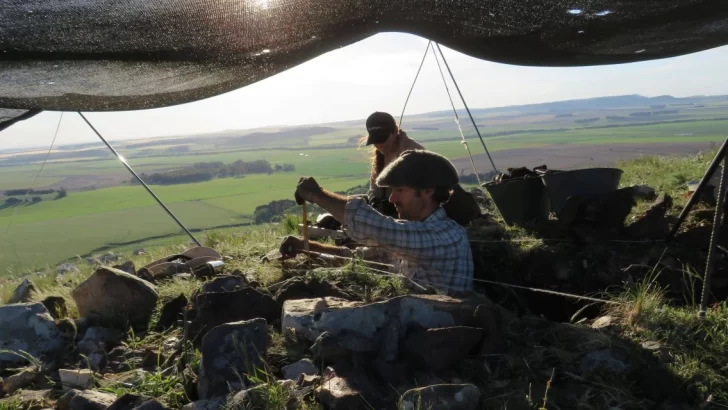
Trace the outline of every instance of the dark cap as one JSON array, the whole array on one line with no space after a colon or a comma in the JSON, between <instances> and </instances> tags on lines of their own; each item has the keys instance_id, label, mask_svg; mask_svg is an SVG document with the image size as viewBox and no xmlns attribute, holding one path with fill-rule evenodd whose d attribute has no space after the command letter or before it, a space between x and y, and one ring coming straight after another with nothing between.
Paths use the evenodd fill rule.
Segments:
<instances>
[{"instance_id":1,"label":"dark cap","mask_svg":"<svg viewBox=\"0 0 728 410\"><path fill-rule=\"evenodd\" d=\"M443 156L434 152L425 150L407 150L398 158L383 169L376 181L377 185L381 187L407 187L424 189L442 187L452 189L459 181L459 177L455 168L449 160Z\"/></svg>"},{"instance_id":2,"label":"dark cap","mask_svg":"<svg viewBox=\"0 0 728 410\"><path fill-rule=\"evenodd\" d=\"M388 138L390 134L396 131L397 127L395 119L389 114L384 112L375 112L369 116L366 122L366 127L368 132L368 136L366 144L367 146L372 144L385 142Z\"/></svg>"}]
</instances>

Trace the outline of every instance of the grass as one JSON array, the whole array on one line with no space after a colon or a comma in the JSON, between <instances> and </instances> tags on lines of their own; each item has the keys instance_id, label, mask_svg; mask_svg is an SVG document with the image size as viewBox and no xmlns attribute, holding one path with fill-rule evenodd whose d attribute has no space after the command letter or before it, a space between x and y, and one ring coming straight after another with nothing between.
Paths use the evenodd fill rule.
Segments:
<instances>
[{"instance_id":1,"label":"grass","mask_svg":"<svg viewBox=\"0 0 728 410\"><path fill-rule=\"evenodd\" d=\"M619 319L622 326L622 334L639 343L645 341L657 341L663 346L664 351L656 354L664 354L670 370L687 384L691 393L704 403L710 402L721 407L728 407L728 302L724 301L711 306L704 320L698 318L696 305L673 306L665 296L665 290L649 279L629 287L615 299L623 304L618 307L610 309L608 313Z\"/></svg>"},{"instance_id":2,"label":"grass","mask_svg":"<svg viewBox=\"0 0 728 410\"><path fill-rule=\"evenodd\" d=\"M189 401L187 398L181 385L182 381L175 376L166 376L162 374L160 370L153 372L146 372L140 373L139 379L132 383L134 387L124 387L119 384L112 384L99 390L114 394L118 397L128 394L133 394L142 395L155 398L168 405L174 408L180 408Z\"/></svg>"}]
</instances>

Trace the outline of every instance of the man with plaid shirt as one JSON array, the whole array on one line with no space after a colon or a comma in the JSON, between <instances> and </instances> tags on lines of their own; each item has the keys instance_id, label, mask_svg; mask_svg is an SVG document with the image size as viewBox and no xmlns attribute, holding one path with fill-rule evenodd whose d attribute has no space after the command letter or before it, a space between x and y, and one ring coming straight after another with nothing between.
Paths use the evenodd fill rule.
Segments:
<instances>
[{"instance_id":1,"label":"man with plaid shirt","mask_svg":"<svg viewBox=\"0 0 728 410\"><path fill-rule=\"evenodd\" d=\"M433 287L444 293L466 292L472 290L473 266L471 250L465 229L456 222L448 217L442 206L449 198L459 178L453 165L441 155L426 150L412 150L405 152L382 171L376 182L378 186L392 188L389 200L395 207L399 215L398 219L385 216L372 208L361 198L348 198L323 190L313 178L302 178L297 186L296 197L300 204L304 200L317 204L328 211L341 223L344 230L350 238L366 247L353 251L345 247L337 247L314 242L310 242L310 250L318 253L349 257L359 255L368 260L385 260L395 266L395 271L423 287ZM303 240L288 236L281 246L281 253L284 258L294 257L303 247Z\"/></svg>"}]
</instances>

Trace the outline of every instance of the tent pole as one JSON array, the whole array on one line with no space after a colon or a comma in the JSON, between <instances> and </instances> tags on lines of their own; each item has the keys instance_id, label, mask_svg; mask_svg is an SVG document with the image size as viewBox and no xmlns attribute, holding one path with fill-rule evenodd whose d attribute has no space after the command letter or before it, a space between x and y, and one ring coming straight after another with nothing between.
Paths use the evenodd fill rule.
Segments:
<instances>
[{"instance_id":1,"label":"tent pole","mask_svg":"<svg viewBox=\"0 0 728 410\"><path fill-rule=\"evenodd\" d=\"M444 55L438 43L435 44L441 56L446 67L455 86L467 112L476 131L491 164L494 172L499 173L490 154L479 131L478 127L472 115L456 81L454 76Z\"/></svg>"},{"instance_id":2,"label":"tent pole","mask_svg":"<svg viewBox=\"0 0 728 410\"><path fill-rule=\"evenodd\" d=\"M93 126L79 110L78 113L81 117L99 138L122 163L127 169L143 186L148 192L166 212L186 233L198 246L202 246L201 244L194 236L159 198L137 174L127 162L106 140Z\"/></svg>"}]
</instances>

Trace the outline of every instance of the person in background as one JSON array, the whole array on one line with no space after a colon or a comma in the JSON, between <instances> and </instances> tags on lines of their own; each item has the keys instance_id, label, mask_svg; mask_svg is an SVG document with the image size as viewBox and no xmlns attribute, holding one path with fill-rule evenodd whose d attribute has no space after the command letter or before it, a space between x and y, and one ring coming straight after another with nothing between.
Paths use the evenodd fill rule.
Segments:
<instances>
[{"instance_id":1,"label":"person in background","mask_svg":"<svg viewBox=\"0 0 728 410\"><path fill-rule=\"evenodd\" d=\"M383 169L401 156L406 150L424 150L423 146L411 138L397 126L395 119L390 114L383 112L375 112L367 118L366 125L368 133L365 142L366 146L374 146L370 176L370 186L367 196L367 201L374 209L387 216L397 217L397 212L394 205L388 200L392 189L380 186L376 182ZM453 192L449 201L443 206L447 215L461 225L466 226L474 219L481 216L481 210L475 198L464 190L460 185L456 184L453 188Z\"/></svg>"},{"instance_id":2,"label":"person in background","mask_svg":"<svg viewBox=\"0 0 728 410\"><path fill-rule=\"evenodd\" d=\"M389 113L381 112L373 112L366 121L366 126L368 134L365 140L365 145L374 147L373 151L370 178L370 186L367 196L367 201L374 209L387 216L397 217L397 212L393 204L388 201L391 193L391 189L379 186L376 181L384 168L398 158L406 150L424 150L423 146L409 137L404 131L400 130L394 118Z\"/></svg>"}]
</instances>

